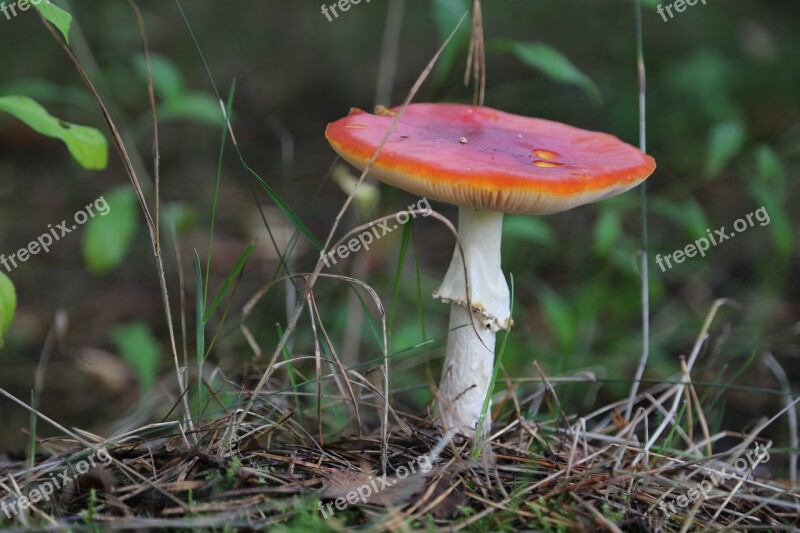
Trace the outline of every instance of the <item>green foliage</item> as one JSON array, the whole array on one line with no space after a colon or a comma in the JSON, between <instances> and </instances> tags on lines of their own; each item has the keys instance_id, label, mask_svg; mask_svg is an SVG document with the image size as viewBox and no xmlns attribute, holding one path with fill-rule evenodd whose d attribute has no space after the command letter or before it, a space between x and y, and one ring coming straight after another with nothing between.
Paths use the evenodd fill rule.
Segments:
<instances>
[{"instance_id":1,"label":"green foliage","mask_svg":"<svg viewBox=\"0 0 800 533\"><path fill-rule=\"evenodd\" d=\"M93 486L90 490L89 499L85 513L85 519L87 523L91 528L92 531L101 531L96 523L97 505L97 491Z\"/></svg>"},{"instance_id":2,"label":"green foliage","mask_svg":"<svg viewBox=\"0 0 800 533\"><path fill-rule=\"evenodd\" d=\"M744 145L746 137L745 127L739 120L732 120L716 124L713 126L709 135L709 140L708 153L705 163L705 174L710 177L716 176L730 161L740 153Z\"/></svg>"},{"instance_id":3,"label":"green foliage","mask_svg":"<svg viewBox=\"0 0 800 533\"><path fill-rule=\"evenodd\" d=\"M217 308L236 280L241 274L247 262L255 247L254 243L250 243L242 253L233 268L224 281L222 286L210 305L205 311L203 322L207 323L213 315ZM199 261L198 266L199 269Z\"/></svg>"},{"instance_id":4,"label":"green foliage","mask_svg":"<svg viewBox=\"0 0 800 533\"><path fill-rule=\"evenodd\" d=\"M133 190L130 186L126 185L111 190L103 195L110 209L105 216L96 216L88 221L84 232L82 245L84 261L89 271L97 275L105 274L117 267L124 259L128 252L136 232L139 208L138 201Z\"/></svg>"},{"instance_id":5,"label":"green foliage","mask_svg":"<svg viewBox=\"0 0 800 533\"><path fill-rule=\"evenodd\" d=\"M549 45L540 43L526 43L500 39L496 39L491 41L487 47L499 51L511 53L526 65L542 73L552 80L562 83L575 85L582 88L588 95L596 106L602 103L602 98L599 90L594 81L575 66L569 59L556 49Z\"/></svg>"},{"instance_id":6,"label":"green foliage","mask_svg":"<svg viewBox=\"0 0 800 533\"><path fill-rule=\"evenodd\" d=\"M619 211L611 209L603 209L595 225L594 240L595 249L601 256L611 252L613 246L617 244L622 235L622 217Z\"/></svg>"},{"instance_id":7,"label":"green foliage","mask_svg":"<svg viewBox=\"0 0 800 533\"><path fill-rule=\"evenodd\" d=\"M353 199L360 221L365 219L373 214L380 200L380 191L379 187L369 181L365 181L358 185L358 177L353 174L348 166L339 163L333 170L332 175L333 179L339 186L343 192L349 196L355 191Z\"/></svg>"},{"instance_id":8,"label":"green foliage","mask_svg":"<svg viewBox=\"0 0 800 533\"><path fill-rule=\"evenodd\" d=\"M108 156L108 146L105 138L101 132L94 128L72 124L56 118L50 115L45 108L29 97L21 96L2 96L0 100L0 110L10 114L22 121L40 134L61 140L67 147L70 153L77 162L86 169L93 170L103 169L107 166Z\"/></svg>"},{"instance_id":9,"label":"green foliage","mask_svg":"<svg viewBox=\"0 0 800 533\"><path fill-rule=\"evenodd\" d=\"M142 322L135 322L115 327L109 334L115 347L135 370L143 392L149 392L155 384L161 355L161 349L157 341L154 337L148 325Z\"/></svg>"},{"instance_id":10,"label":"green foliage","mask_svg":"<svg viewBox=\"0 0 800 533\"><path fill-rule=\"evenodd\" d=\"M303 233L316 250L322 251L322 246L308 227L286 202L261 176L245 164L245 168L268 195L276 205L298 230Z\"/></svg>"},{"instance_id":11,"label":"green foliage","mask_svg":"<svg viewBox=\"0 0 800 533\"><path fill-rule=\"evenodd\" d=\"M412 232L413 222L404 225L400 248L397 261L397 266L395 271L394 284L392 295L392 299L388 315L387 328L387 334L391 336L393 328L395 313L401 288L402 275L408 249L409 240Z\"/></svg>"},{"instance_id":12,"label":"green foliage","mask_svg":"<svg viewBox=\"0 0 800 533\"><path fill-rule=\"evenodd\" d=\"M202 380L203 376L203 368L205 360L205 330L204 328L206 311L205 310L202 269L199 253L195 249L195 313L196 361L198 377L197 382L198 391L197 392L197 414L202 413L203 384Z\"/></svg>"},{"instance_id":13,"label":"green foliage","mask_svg":"<svg viewBox=\"0 0 800 533\"><path fill-rule=\"evenodd\" d=\"M779 192L783 192L783 185L782 180L784 173L784 169L779 157L769 145L761 145L756 148L756 160L757 178L761 181L770 182L772 186L779 185Z\"/></svg>"},{"instance_id":14,"label":"green foliage","mask_svg":"<svg viewBox=\"0 0 800 533\"><path fill-rule=\"evenodd\" d=\"M484 428L484 422L498 381L499 373L505 354L509 337L511 333L510 331L505 331L498 351L494 362L492 376L487 392L483 402L481 411L476 428L476 440L479 442L488 435L483 434ZM509 315L512 321L514 320L515 288L513 273L511 274L509 282L510 294L510 304ZM477 446L472 456L477 458L480 452L481 446Z\"/></svg>"},{"instance_id":15,"label":"green foliage","mask_svg":"<svg viewBox=\"0 0 800 533\"><path fill-rule=\"evenodd\" d=\"M89 112L95 112L95 104L90 95L80 88L55 83L49 80L31 78L10 80L0 87L0 94L26 96L39 102L60 103Z\"/></svg>"},{"instance_id":16,"label":"green foliage","mask_svg":"<svg viewBox=\"0 0 800 533\"><path fill-rule=\"evenodd\" d=\"M205 93L189 91L185 88L183 75L178 67L167 58L157 54L153 54L149 56L154 89L162 101L159 105L158 112L159 119L163 121L186 119L212 126L219 126L224 124L224 118L218 100ZM144 56L140 54L134 59L134 67L142 80L147 80L147 69Z\"/></svg>"},{"instance_id":17,"label":"green foliage","mask_svg":"<svg viewBox=\"0 0 800 533\"><path fill-rule=\"evenodd\" d=\"M0 349L3 346L5 333L7 332L14 318L17 304L15 287L9 277L4 273L0 272Z\"/></svg>"},{"instance_id":18,"label":"green foliage","mask_svg":"<svg viewBox=\"0 0 800 533\"><path fill-rule=\"evenodd\" d=\"M695 239L707 235L706 231L711 225L700 203L695 198L686 198L683 202L670 201L663 199L654 199L651 204L653 213L669 218L674 226L683 228L685 231L685 236L691 239Z\"/></svg>"},{"instance_id":19,"label":"green foliage","mask_svg":"<svg viewBox=\"0 0 800 533\"><path fill-rule=\"evenodd\" d=\"M149 56L150 68L153 81L153 85L156 92L162 99L169 100L179 98L185 91L183 76L179 69L172 61L161 55L151 53ZM138 54L134 60L134 67L142 80L147 80L147 66L145 58L143 54ZM219 107L217 111L219 114Z\"/></svg>"},{"instance_id":20,"label":"green foliage","mask_svg":"<svg viewBox=\"0 0 800 533\"><path fill-rule=\"evenodd\" d=\"M232 459L231 463L226 470L226 479L228 483L232 486L236 479L237 475L239 471L242 467L242 462L240 457L234 456Z\"/></svg>"},{"instance_id":21,"label":"green foliage","mask_svg":"<svg viewBox=\"0 0 800 533\"><path fill-rule=\"evenodd\" d=\"M756 179L750 180L749 185L751 193L758 203L763 205L769 215L770 222L768 227L777 250L782 257L789 257L793 249L794 233L790 216L785 206L787 202L786 195L785 173L781 162L777 154L768 145L762 145L757 148L755 153Z\"/></svg>"},{"instance_id":22,"label":"green foliage","mask_svg":"<svg viewBox=\"0 0 800 533\"><path fill-rule=\"evenodd\" d=\"M609 521L613 523L618 524L623 520L626 514L624 509L619 508L612 510L609 501L604 501L602 505L602 510L603 514Z\"/></svg>"},{"instance_id":23,"label":"green foliage","mask_svg":"<svg viewBox=\"0 0 800 533\"><path fill-rule=\"evenodd\" d=\"M221 109L218 101L206 94L200 93L192 93L183 95L179 98L167 101L163 103L159 110L159 118L162 120L168 120L189 119L194 121L212 126L217 126L223 123L224 118L221 113Z\"/></svg>"},{"instance_id":24,"label":"green foliage","mask_svg":"<svg viewBox=\"0 0 800 533\"><path fill-rule=\"evenodd\" d=\"M51 0L34 4L34 5L44 18L60 31L68 45L69 43L69 35L72 19L71 14L55 5Z\"/></svg>"},{"instance_id":25,"label":"green foliage","mask_svg":"<svg viewBox=\"0 0 800 533\"><path fill-rule=\"evenodd\" d=\"M178 235L183 235L194 229L197 225L199 217L198 210L186 202L174 202L167 204L164 208L164 216L173 224Z\"/></svg>"},{"instance_id":26,"label":"green foliage","mask_svg":"<svg viewBox=\"0 0 800 533\"><path fill-rule=\"evenodd\" d=\"M538 217L509 215L504 217L503 229L504 241L514 243L514 241L523 241L519 244L528 245L535 245L548 247L552 247L556 245L556 238L550 226L542 219Z\"/></svg>"},{"instance_id":27,"label":"green foliage","mask_svg":"<svg viewBox=\"0 0 800 533\"><path fill-rule=\"evenodd\" d=\"M574 344L576 339L578 322L574 319L574 314L568 301L555 291L548 286L543 284L539 288L537 292L542 311L548 324L555 335L560 351L569 351Z\"/></svg>"},{"instance_id":28,"label":"green foliage","mask_svg":"<svg viewBox=\"0 0 800 533\"><path fill-rule=\"evenodd\" d=\"M763 183L752 183L751 188L752 192L757 201L766 211L769 215L769 223L768 228L772 236L773 243L780 256L789 257L793 251L794 233L791 220L787 211L784 207L785 203L785 199L776 194L774 189L770 188L769 184Z\"/></svg>"},{"instance_id":29,"label":"green foliage","mask_svg":"<svg viewBox=\"0 0 800 533\"><path fill-rule=\"evenodd\" d=\"M276 511L290 517L287 521L270 525L269 530L278 533L325 533L332 530L332 522L339 523L339 518L351 511L339 511L331 517L326 520L318 508L319 499L315 497L294 497L287 500L281 500L277 499L271 500L272 504Z\"/></svg>"},{"instance_id":30,"label":"green foliage","mask_svg":"<svg viewBox=\"0 0 800 533\"><path fill-rule=\"evenodd\" d=\"M432 13L436 26L439 43L444 43L456 27L464 15L471 10L471 3L466 0L434 0L432 4ZM465 50L469 36L469 18L467 17L461 25L453 39L443 51L436 66L435 79L437 83L442 81L454 68L459 55Z\"/></svg>"}]
</instances>

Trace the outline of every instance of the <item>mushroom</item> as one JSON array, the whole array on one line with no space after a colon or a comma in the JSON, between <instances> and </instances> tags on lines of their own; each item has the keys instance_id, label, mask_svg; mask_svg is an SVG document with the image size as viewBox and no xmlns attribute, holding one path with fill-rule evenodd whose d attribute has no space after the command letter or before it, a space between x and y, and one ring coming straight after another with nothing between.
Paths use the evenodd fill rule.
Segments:
<instances>
[{"instance_id":1,"label":"mushroom","mask_svg":"<svg viewBox=\"0 0 800 533\"><path fill-rule=\"evenodd\" d=\"M654 159L612 135L584 130L552 121L519 116L489 108L455 104L408 104L370 170L370 176L411 193L459 206L458 244L444 280L433 296L451 305L447 352L439 389L439 425L472 436L479 422L492 377L496 332L511 328L509 289L501 268L501 245L503 214L553 214L622 193L646 179L655 169ZM377 151L400 107L373 115L357 109L327 127L326 137L337 154L362 171ZM492 424L487 413L483 430Z\"/></svg>"}]
</instances>

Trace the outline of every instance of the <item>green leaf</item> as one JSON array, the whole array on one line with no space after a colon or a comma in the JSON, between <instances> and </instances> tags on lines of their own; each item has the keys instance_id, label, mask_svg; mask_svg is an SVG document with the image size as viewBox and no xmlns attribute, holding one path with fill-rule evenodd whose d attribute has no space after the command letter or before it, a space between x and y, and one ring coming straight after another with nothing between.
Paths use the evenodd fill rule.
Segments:
<instances>
[{"instance_id":1,"label":"green leaf","mask_svg":"<svg viewBox=\"0 0 800 533\"><path fill-rule=\"evenodd\" d=\"M17 95L30 97L39 102L56 103L67 105L75 108L79 108L83 111L92 112L96 111L96 104L88 93L77 86L60 85L47 80L32 78L21 78L12 80L0 87L0 95Z\"/></svg>"},{"instance_id":2,"label":"green leaf","mask_svg":"<svg viewBox=\"0 0 800 533\"><path fill-rule=\"evenodd\" d=\"M360 218L367 218L373 213L380 199L380 189L375 185L366 181L358 185L359 181L358 177L351 173L348 167L340 163L333 168L332 177L346 195L351 195L355 190L354 202Z\"/></svg>"},{"instance_id":3,"label":"green leaf","mask_svg":"<svg viewBox=\"0 0 800 533\"><path fill-rule=\"evenodd\" d=\"M467 0L434 0L432 4L433 17L436 25L439 42L444 43L462 18L471 8ZM436 66L435 78L438 83L451 72L459 53L465 49L469 36L469 25L466 20L459 29L451 42L442 52Z\"/></svg>"},{"instance_id":4,"label":"green leaf","mask_svg":"<svg viewBox=\"0 0 800 533\"><path fill-rule=\"evenodd\" d=\"M758 146L756 150L756 157L757 175L758 179L767 182L782 177L783 173L783 166L778 156L769 145L764 144Z\"/></svg>"},{"instance_id":5,"label":"green leaf","mask_svg":"<svg viewBox=\"0 0 800 533\"><path fill-rule=\"evenodd\" d=\"M784 198L775 188L768 183L755 181L750 184L753 195L762 205L756 211L757 228L768 225L776 247L781 256L790 257L793 250L794 236L791 219L783 205Z\"/></svg>"},{"instance_id":6,"label":"green leaf","mask_svg":"<svg viewBox=\"0 0 800 533\"><path fill-rule=\"evenodd\" d=\"M656 199L651 203L653 212L669 218L675 224L682 227L686 230L688 236L692 239L706 235L708 227L710 229L710 224L701 204L695 199L690 197L681 202L671 202L661 199Z\"/></svg>"},{"instance_id":7,"label":"green leaf","mask_svg":"<svg viewBox=\"0 0 800 533\"><path fill-rule=\"evenodd\" d=\"M52 3L52 0L46 0L34 5L44 18L59 30L62 34L67 44L69 44L69 35L72 19L71 14Z\"/></svg>"},{"instance_id":8,"label":"green leaf","mask_svg":"<svg viewBox=\"0 0 800 533\"><path fill-rule=\"evenodd\" d=\"M149 55L150 65L154 88L157 93L165 100L170 100L178 98L184 93L184 87L183 76L177 66L168 59L160 55L154 54ZM134 61L134 66L143 81L147 79L147 69L145 59L143 54L139 54ZM219 115L219 107L217 106L216 110Z\"/></svg>"},{"instance_id":9,"label":"green leaf","mask_svg":"<svg viewBox=\"0 0 800 533\"><path fill-rule=\"evenodd\" d=\"M549 287L542 285L537 292L545 318L551 326L555 334L559 347L563 351L567 351L573 346L577 337L577 322L574 318L568 302Z\"/></svg>"},{"instance_id":10,"label":"green leaf","mask_svg":"<svg viewBox=\"0 0 800 533\"><path fill-rule=\"evenodd\" d=\"M46 136L59 139L65 143L73 158L83 167L90 170L98 170L103 169L107 166L108 158L108 146L105 138L101 132L94 128L72 124L58 119L50 115L45 108L32 99L24 96L5 96L0 98L0 111L4 111L14 116L25 123L37 132Z\"/></svg>"},{"instance_id":11,"label":"green leaf","mask_svg":"<svg viewBox=\"0 0 800 533\"><path fill-rule=\"evenodd\" d=\"M254 244L250 243L243 252L232 270L228 275L219 291L209 307L204 314L203 323L207 323L210 318L214 313L231 286L242 271L254 249ZM202 285L198 288L202 289ZM202 303L202 299L201 297L200 303Z\"/></svg>"},{"instance_id":12,"label":"green leaf","mask_svg":"<svg viewBox=\"0 0 800 533\"><path fill-rule=\"evenodd\" d=\"M597 252L602 255L606 255L617 241L622 232L620 215L618 211L607 210L603 210L600 215L595 225L595 247Z\"/></svg>"},{"instance_id":13,"label":"green leaf","mask_svg":"<svg viewBox=\"0 0 800 533\"><path fill-rule=\"evenodd\" d=\"M183 202L173 202L165 206L164 211L164 215L175 227L177 234L185 234L192 230L197 224L199 217L197 210L192 206Z\"/></svg>"},{"instance_id":14,"label":"green leaf","mask_svg":"<svg viewBox=\"0 0 800 533\"><path fill-rule=\"evenodd\" d=\"M434 0L432 4L433 15L437 30L439 41L443 43L449 36L465 14L472 8L467 0ZM467 31L460 28L459 33ZM464 27L468 29L469 25Z\"/></svg>"},{"instance_id":15,"label":"green leaf","mask_svg":"<svg viewBox=\"0 0 800 533\"><path fill-rule=\"evenodd\" d=\"M4 273L0 272L0 349L3 346L5 333L7 332L14 318L17 302L15 288L12 281Z\"/></svg>"},{"instance_id":16,"label":"green leaf","mask_svg":"<svg viewBox=\"0 0 800 533\"><path fill-rule=\"evenodd\" d=\"M202 93L187 93L166 102L159 110L159 116L161 120L171 120L186 119L205 124L215 126L219 126L224 124L224 119L219 102L209 95Z\"/></svg>"},{"instance_id":17,"label":"green leaf","mask_svg":"<svg viewBox=\"0 0 800 533\"><path fill-rule=\"evenodd\" d=\"M507 243L516 240L527 241L531 243L551 247L556 244L556 239L549 225L537 217L508 215L504 218L503 231L504 239Z\"/></svg>"},{"instance_id":18,"label":"green leaf","mask_svg":"<svg viewBox=\"0 0 800 533\"><path fill-rule=\"evenodd\" d=\"M157 373L161 352L160 346L152 334L148 325L141 322L135 322L114 328L109 335L117 351L121 353L136 372L144 392L151 390L156 382Z\"/></svg>"},{"instance_id":19,"label":"green leaf","mask_svg":"<svg viewBox=\"0 0 800 533\"><path fill-rule=\"evenodd\" d=\"M525 43L501 39L491 40L490 48L515 55L519 60L528 66L539 71L554 81L579 86L587 93L595 105L602 103L602 97L596 84L585 74L576 67L569 59L556 49L546 44L538 43Z\"/></svg>"},{"instance_id":20,"label":"green leaf","mask_svg":"<svg viewBox=\"0 0 800 533\"><path fill-rule=\"evenodd\" d=\"M102 198L106 201L108 208L105 215L93 217L86 225L86 230L83 234L82 248L84 260L90 272L99 275L107 273L120 264L128 252L136 231L138 212L138 202L133 189L126 185L113 189L105 194Z\"/></svg>"},{"instance_id":21,"label":"green leaf","mask_svg":"<svg viewBox=\"0 0 800 533\"><path fill-rule=\"evenodd\" d=\"M745 128L741 121L737 120L733 120L720 123L714 125L709 135L708 148L704 172L707 177L711 177L715 176L735 157L739 154L743 147L746 139L746 133Z\"/></svg>"}]
</instances>

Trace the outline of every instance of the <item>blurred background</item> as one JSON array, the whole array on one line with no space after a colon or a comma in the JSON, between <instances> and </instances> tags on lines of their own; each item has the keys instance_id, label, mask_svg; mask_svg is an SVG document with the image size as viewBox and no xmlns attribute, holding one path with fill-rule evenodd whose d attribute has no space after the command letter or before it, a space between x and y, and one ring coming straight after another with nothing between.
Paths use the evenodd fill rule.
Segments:
<instances>
[{"instance_id":1,"label":"blurred background","mask_svg":"<svg viewBox=\"0 0 800 533\"><path fill-rule=\"evenodd\" d=\"M146 26L159 105L162 208L175 227L178 246L164 223L165 262L180 353L194 361L195 249L214 296L251 241L256 243L239 282L207 323L207 380L233 392L254 356L239 328L242 305L280 270L279 250L292 274L312 271L319 254L313 242L297 229L299 220L323 244L357 174L337 159L324 138L325 126L355 107L370 110L377 104L398 105L470 3L460 0L363 1L329 22L316 1L183 1L183 8L222 97L227 102L235 81L231 121L244 159L274 191L273 197L243 170L229 142L220 158L223 125L218 100L181 12L174 2L139 1ZM664 22L652 1L643 10L644 53L647 65L647 150L659 164L646 189L650 290L650 357L643 387L680 374L679 356L688 355L716 298L735 301L719 310L692 375L713 429L741 430L784 407L781 391L800 382L798 221L800 141L800 5L790 0L730 0L691 7ZM37 407L64 425L106 434L145 397L159 398L152 421L167 416L174 400L174 369L152 248L126 174L112 147L107 169L89 172L74 162L61 142L41 136L9 115L0 115L0 253L12 253L102 195L111 203L111 213L74 232L8 274L18 291L18 310L0 355L0 387L27 401L36 387ZM565 411L584 414L601 405L627 397L642 350L642 314L639 252L642 248L642 192L638 189L611 200L547 217L506 217L503 268L514 277L516 328L508 338L503 361L507 376L521 384L520 398L536 389L534 361L553 379L572 377L557 389ZM632 144L640 144L634 2L620 0L496 1L483 5L487 73L486 106L608 132ZM434 219L417 219L412 231L389 234L371 249L340 262L341 272L371 284L389 313L393 402L409 412L424 414L443 359L449 308L429 297L444 275L455 245L451 233ZM70 42L123 132L147 196L152 201L152 137L140 37L131 8L123 1L72 0L60 4L75 16ZM62 120L106 130L96 106L66 55L32 10L8 20L0 15L0 95L31 96ZM369 297L336 280L319 280L314 295L323 323L342 361L367 372L381 362L380 319ZM472 102L473 88L463 86L470 22L469 16L414 101ZM281 283L259 302L246 322L263 352L260 365L270 358L294 301L291 288ZM369 180L336 234L405 208L419 198ZM706 252L663 271L654 260L736 221L763 207L770 217ZM25 445L29 413L0 399L0 451L20 451ZM305 314L288 348L291 355L314 354L312 327ZM218 170L220 179L209 272L206 267ZM778 446L787 445L786 423L771 427ZM432 207L456 222L456 208L434 202ZM325 421L332 431L348 422L341 412ZM313 379L313 362L297 367L298 375ZM107 239L98 249L86 240L99 232ZM39 435L56 434L40 422Z\"/></svg>"}]
</instances>

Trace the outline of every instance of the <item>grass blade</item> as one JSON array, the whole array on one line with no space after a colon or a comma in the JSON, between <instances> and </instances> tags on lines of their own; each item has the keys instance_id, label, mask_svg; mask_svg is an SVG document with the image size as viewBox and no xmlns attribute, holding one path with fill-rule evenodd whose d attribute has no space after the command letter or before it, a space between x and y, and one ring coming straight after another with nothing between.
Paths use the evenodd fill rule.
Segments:
<instances>
[{"instance_id":1,"label":"grass blade","mask_svg":"<svg viewBox=\"0 0 800 533\"><path fill-rule=\"evenodd\" d=\"M476 442L480 442L484 436L483 434L484 428L484 423L491 399L494 392L495 384L497 379L510 332L508 329L504 333L500 349L495 359L492 376L486 396L483 403L480 416L476 428ZM515 294L514 276L510 273L510 304L511 316L513 316L513 310ZM480 452L481 448L478 444L475 449L476 457Z\"/></svg>"},{"instance_id":2,"label":"grass blade","mask_svg":"<svg viewBox=\"0 0 800 533\"><path fill-rule=\"evenodd\" d=\"M202 410L202 385L203 387L202 373L205 355L204 320L204 313L202 268L199 253L195 249L196 264L196 342L196 352L198 391L198 408L197 412L198 418Z\"/></svg>"},{"instance_id":3,"label":"grass blade","mask_svg":"<svg viewBox=\"0 0 800 533\"><path fill-rule=\"evenodd\" d=\"M307 238L317 251L322 251L322 246L307 226L275 190L242 160L242 163L246 169L256 180L277 206Z\"/></svg>"},{"instance_id":4,"label":"grass blade","mask_svg":"<svg viewBox=\"0 0 800 533\"><path fill-rule=\"evenodd\" d=\"M396 270L392 295L393 295L389 312L388 325L388 334L391 335L395 311L400 290L400 283L402 276L404 264L408 249L409 239L412 229L411 229L413 222L410 222L404 225L402 234L400 250L398 256L397 266Z\"/></svg>"},{"instance_id":5,"label":"grass blade","mask_svg":"<svg viewBox=\"0 0 800 533\"><path fill-rule=\"evenodd\" d=\"M219 195L221 183L223 157L227 140L228 132L227 125L223 125L218 161L211 215L207 253L205 281L204 304L207 304L209 281L209 277L211 269L211 262L214 232ZM234 78L231 88L227 104L227 116L231 115L236 86L236 81Z\"/></svg>"},{"instance_id":6,"label":"grass blade","mask_svg":"<svg viewBox=\"0 0 800 533\"><path fill-rule=\"evenodd\" d=\"M231 271L226 278L217 294L212 302L211 306L207 308L205 312L202 316L202 321L205 325L210 319L236 279L241 273L254 249L254 243L250 243L246 248ZM199 304L203 304L203 297L201 292ZM203 310L199 306L197 310Z\"/></svg>"},{"instance_id":7,"label":"grass blade","mask_svg":"<svg viewBox=\"0 0 800 533\"><path fill-rule=\"evenodd\" d=\"M415 230L412 224L411 231L411 238L414 251L414 261L416 282L417 300L418 316L420 324L421 336L421 342L427 342L427 337L425 329L424 312L422 292L420 271L419 256L417 249L415 237Z\"/></svg>"}]
</instances>

